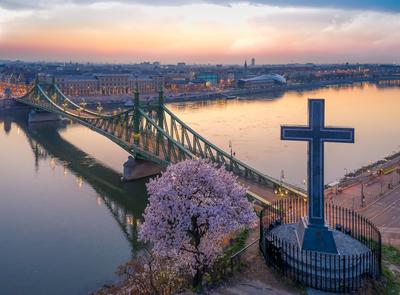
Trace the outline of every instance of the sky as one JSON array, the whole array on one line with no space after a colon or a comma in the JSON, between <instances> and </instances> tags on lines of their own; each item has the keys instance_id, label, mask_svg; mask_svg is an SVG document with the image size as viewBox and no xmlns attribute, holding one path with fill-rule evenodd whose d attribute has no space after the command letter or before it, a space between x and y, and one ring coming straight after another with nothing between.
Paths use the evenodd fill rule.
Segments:
<instances>
[{"instance_id":1,"label":"sky","mask_svg":"<svg viewBox=\"0 0 400 295\"><path fill-rule=\"evenodd\" d=\"M168 63L184 62L202 64L242 64L254 57L257 64L298 63L312 62L317 63L400 63L400 0L379 1L363 0L254 0L248 1L226 0L123 0L117 1L101 0L0 0L0 59L94 62L131 63L146 61L157 61Z\"/></svg>"}]
</instances>

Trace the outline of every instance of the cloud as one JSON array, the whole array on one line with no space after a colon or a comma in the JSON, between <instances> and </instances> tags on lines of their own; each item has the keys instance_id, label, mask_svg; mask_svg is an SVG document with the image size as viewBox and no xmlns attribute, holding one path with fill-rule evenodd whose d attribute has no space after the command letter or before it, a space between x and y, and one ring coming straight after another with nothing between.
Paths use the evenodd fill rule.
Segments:
<instances>
[{"instance_id":1,"label":"cloud","mask_svg":"<svg viewBox=\"0 0 400 295\"><path fill-rule=\"evenodd\" d=\"M152 3L153 6L142 4L135 4L131 1L120 2L83 0L87 4L63 1L56 5L53 0L47 6L45 0L41 0L40 5L41 9L12 10L0 8L0 55L7 58L65 60L130 62L148 60L159 60L163 62L185 61L199 63L243 63L246 58L255 57L260 63L311 62L398 62L400 47L400 13L393 12L354 10L332 8L264 6L241 3L226 5L216 5L208 3L195 3L183 5L179 7Z\"/></svg>"},{"instance_id":2,"label":"cloud","mask_svg":"<svg viewBox=\"0 0 400 295\"><path fill-rule=\"evenodd\" d=\"M125 4L142 4L150 6L179 6L198 3L206 3L218 5L228 6L232 4L242 3L244 2L256 5L264 5L284 7L307 7L330 8L364 10L393 11L400 12L400 0L383 0L379 1L373 0L337 0L333 1L319 0L149 0L151 1L145 0L0 0L0 7L8 9L41 9L52 6L69 3L80 4L85 4L111 2L117 2Z\"/></svg>"}]
</instances>

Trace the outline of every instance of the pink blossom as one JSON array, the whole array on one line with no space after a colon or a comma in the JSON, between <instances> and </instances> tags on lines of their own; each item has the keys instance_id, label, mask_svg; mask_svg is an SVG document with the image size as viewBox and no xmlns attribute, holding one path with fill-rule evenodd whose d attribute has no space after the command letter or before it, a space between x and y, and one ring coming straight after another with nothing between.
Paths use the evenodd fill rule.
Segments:
<instances>
[{"instance_id":1,"label":"pink blossom","mask_svg":"<svg viewBox=\"0 0 400 295\"><path fill-rule=\"evenodd\" d=\"M149 203L144 214L144 222L140 229L139 236L141 240L152 243L154 251L162 256L174 258L179 265L194 275L205 272L223 252L222 242L224 237L233 232L255 224L256 218L252 205L246 197L246 189L238 183L234 175L223 168L219 168L214 164L201 160L188 160L174 165L170 165L162 175L149 181L147 188L149 195Z\"/></svg>"}]
</instances>

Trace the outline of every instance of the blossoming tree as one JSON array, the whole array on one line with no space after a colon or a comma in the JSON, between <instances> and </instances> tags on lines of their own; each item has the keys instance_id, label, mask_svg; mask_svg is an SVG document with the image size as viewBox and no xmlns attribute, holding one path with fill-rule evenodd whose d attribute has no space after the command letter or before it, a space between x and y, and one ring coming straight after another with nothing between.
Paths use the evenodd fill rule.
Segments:
<instances>
[{"instance_id":1,"label":"blossoming tree","mask_svg":"<svg viewBox=\"0 0 400 295\"><path fill-rule=\"evenodd\" d=\"M223 168L218 168L214 165L203 160L189 160L168 167L161 176L151 180L146 186L149 193L149 203L144 214L144 222L141 227L139 235L141 239L152 243L154 251L162 256L174 258L178 266L189 272L193 278L193 285L197 286L201 283L203 275L222 253L223 249L222 241L227 234L240 229L251 226L257 221L252 205L246 198L246 189L237 182L235 176Z\"/></svg>"}]
</instances>

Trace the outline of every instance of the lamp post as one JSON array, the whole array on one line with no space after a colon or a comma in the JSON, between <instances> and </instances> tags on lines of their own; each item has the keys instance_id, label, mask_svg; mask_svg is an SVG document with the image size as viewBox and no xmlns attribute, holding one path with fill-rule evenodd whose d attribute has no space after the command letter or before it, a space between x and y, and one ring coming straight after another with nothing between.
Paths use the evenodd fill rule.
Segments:
<instances>
[{"instance_id":1,"label":"lamp post","mask_svg":"<svg viewBox=\"0 0 400 295\"><path fill-rule=\"evenodd\" d=\"M63 107L63 109L65 112L68 105L68 101L65 99L62 105Z\"/></svg>"},{"instance_id":2,"label":"lamp post","mask_svg":"<svg viewBox=\"0 0 400 295\"><path fill-rule=\"evenodd\" d=\"M279 196L279 197L283 197L287 195L288 194L288 190L283 187L284 178L285 178L284 172L283 168L281 171L280 178L279 186L274 190L275 194ZM304 180L305 182L305 179Z\"/></svg>"},{"instance_id":3,"label":"lamp post","mask_svg":"<svg viewBox=\"0 0 400 295\"><path fill-rule=\"evenodd\" d=\"M233 168L233 153L232 142L230 139L229 141L230 157L230 169L232 172Z\"/></svg>"},{"instance_id":4,"label":"lamp post","mask_svg":"<svg viewBox=\"0 0 400 295\"><path fill-rule=\"evenodd\" d=\"M85 108L87 104L85 100L86 99L82 99L82 100L79 104L82 109L86 109Z\"/></svg>"},{"instance_id":5,"label":"lamp post","mask_svg":"<svg viewBox=\"0 0 400 295\"><path fill-rule=\"evenodd\" d=\"M382 167L379 171L380 188L380 196L384 195L383 194L383 181L384 171Z\"/></svg>"},{"instance_id":6,"label":"lamp post","mask_svg":"<svg viewBox=\"0 0 400 295\"><path fill-rule=\"evenodd\" d=\"M361 197L360 195L361 199L361 208L364 207L365 199L364 187L365 181L364 182L365 178L364 180L365 175L364 174L364 170L362 170L361 179Z\"/></svg>"},{"instance_id":7,"label":"lamp post","mask_svg":"<svg viewBox=\"0 0 400 295\"><path fill-rule=\"evenodd\" d=\"M99 101L97 108L98 113L101 114L101 113L103 109L103 108L100 102Z\"/></svg>"}]
</instances>

